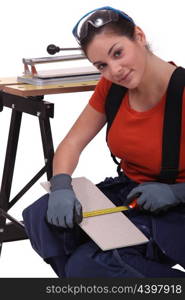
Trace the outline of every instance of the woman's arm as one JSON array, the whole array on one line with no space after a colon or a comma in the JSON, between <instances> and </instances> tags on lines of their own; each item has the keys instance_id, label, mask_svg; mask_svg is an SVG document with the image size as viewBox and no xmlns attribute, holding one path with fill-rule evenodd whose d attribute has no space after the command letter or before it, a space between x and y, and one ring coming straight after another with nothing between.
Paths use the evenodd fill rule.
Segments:
<instances>
[{"instance_id":1,"label":"woman's arm","mask_svg":"<svg viewBox=\"0 0 185 300\"><path fill-rule=\"evenodd\" d=\"M93 138L101 129L104 125L106 121L105 115L96 111L88 104L79 117L67 135L58 147L54 156L53 167L53 176L50 180L51 188L50 186L51 192L49 195L47 214L47 219L49 223L58 226L65 228L72 228L75 223L80 223L82 219L82 207L73 190L72 184L72 180L71 176L78 163L79 157L81 153L84 148Z\"/></svg>"},{"instance_id":2,"label":"woman's arm","mask_svg":"<svg viewBox=\"0 0 185 300\"><path fill-rule=\"evenodd\" d=\"M99 112L94 109L88 104L83 111L77 120L74 124L69 132L59 145L55 153L53 161L53 176L58 174L63 173L71 175L75 169L78 163L79 157L81 153L85 147L96 135L102 128L106 122L106 116L102 113Z\"/></svg>"}]
</instances>

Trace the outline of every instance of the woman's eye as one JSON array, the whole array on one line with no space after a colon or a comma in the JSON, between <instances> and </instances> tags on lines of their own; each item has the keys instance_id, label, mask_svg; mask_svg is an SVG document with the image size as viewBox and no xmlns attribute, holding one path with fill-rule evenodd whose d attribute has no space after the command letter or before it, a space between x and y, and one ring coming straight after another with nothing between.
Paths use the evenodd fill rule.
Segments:
<instances>
[{"instance_id":1,"label":"woman's eye","mask_svg":"<svg viewBox=\"0 0 185 300\"><path fill-rule=\"evenodd\" d=\"M97 68L100 72L101 71L105 68L106 64L101 64L97 66Z\"/></svg>"},{"instance_id":2,"label":"woman's eye","mask_svg":"<svg viewBox=\"0 0 185 300\"><path fill-rule=\"evenodd\" d=\"M114 56L117 57L119 57L121 55L122 51L120 50L118 50L114 52Z\"/></svg>"}]
</instances>

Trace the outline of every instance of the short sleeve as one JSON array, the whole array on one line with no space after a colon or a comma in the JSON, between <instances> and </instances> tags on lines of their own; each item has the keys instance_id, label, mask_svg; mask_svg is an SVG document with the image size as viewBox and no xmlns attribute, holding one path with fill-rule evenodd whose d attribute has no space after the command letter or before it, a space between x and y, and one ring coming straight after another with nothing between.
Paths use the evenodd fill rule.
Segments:
<instances>
[{"instance_id":1,"label":"short sleeve","mask_svg":"<svg viewBox=\"0 0 185 300\"><path fill-rule=\"evenodd\" d=\"M99 112L104 113L105 113L105 103L108 92L112 84L112 82L108 80L103 77L102 77L98 83L93 94L92 95L89 101L89 103L93 108Z\"/></svg>"}]
</instances>

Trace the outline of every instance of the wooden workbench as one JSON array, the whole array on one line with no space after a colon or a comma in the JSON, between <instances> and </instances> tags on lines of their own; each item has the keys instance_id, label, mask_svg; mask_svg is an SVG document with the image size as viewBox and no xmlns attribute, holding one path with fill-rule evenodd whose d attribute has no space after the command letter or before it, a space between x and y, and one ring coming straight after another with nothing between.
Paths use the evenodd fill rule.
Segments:
<instances>
[{"instance_id":1,"label":"wooden workbench","mask_svg":"<svg viewBox=\"0 0 185 300\"><path fill-rule=\"evenodd\" d=\"M19 96L25 97L32 96L36 96L52 94L68 93L79 92L95 90L94 89L97 83L97 81L88 81L73 83L58 84L44 85L32 85L23 83L19 83L15 77L11 77L9 78L0 78L0 90L2 90L7 93Z\"/></svg>"},{"instance_id":2,"label":"wooden workbench","mask_svg":"<svg viewBox=\"0 0 185 300\"><path fill-rule=\"evenodd\" d=\"M5 214L0 217L0 254L2 242L15 241L28 238L23 226L21 226L19 221L12 217L7 212L31 187L46 172L48 181L52 175L52 163L54 151L51 128L50 125L50 118L54 118L54 104L43 100L45 95L53 94L68 93L81 92L94 90L97 83L97 81L92 81L84 82L37 86L18 82L16 77L8 77L4 78L0 78L0 110L2 111L4 106L10 108L12 112L6 152L0 192L0 208ZM20 131L22 116L23 113L27 113L37 117L39 121L45 163L44 166L13 199L10 199L11 190L18 143ZM7 216L13 222L6 223Z\"/></svg>"},{"instance_id":3,"label":"wooden workbench","mask_svg":"<svg viewBox=\"0 0 185 300\"><path fill-rule=\"evenodd\" d=\"M17 84L18 86L19 82L17 81L17 77L5 77L1 78L0 76L0 90L2 90L4 86L8 85L12 85Z\"/></svg>"}]
</instances>

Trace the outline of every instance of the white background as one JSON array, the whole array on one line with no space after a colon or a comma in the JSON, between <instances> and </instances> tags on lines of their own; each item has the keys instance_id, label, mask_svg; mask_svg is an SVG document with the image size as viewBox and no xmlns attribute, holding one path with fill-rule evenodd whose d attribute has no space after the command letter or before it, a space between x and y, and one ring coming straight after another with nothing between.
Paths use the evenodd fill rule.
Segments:
<instances>
[{"instance_id":1,"label":"white background","mask_svg":"<svg viewBox=\"0 0 185 300\"><path fill-rule=\"evenodd\" d=\"M88 1L82 0L73 1L50 0L1 0L0 9L1 13L0 24L0 77L8 77L21 75L23 71L22 58L47 56L46 48L48 44L53 43L61 47L71 47L78 46L71 33L74 24L82 15L92 9L106 5L121 9L128 13L145 32L154 53L167 61L173 61L178 65L185 66L185 51L184 30L185 26L184 9L184 0L154 0L126 0L122 1L118 0L107 1L99 0ZM11 197L13 198L20 190L36 173L43 165L43 159L38 121L36 117L24 114L23 119ZM28 240L3 244L2 252L0 260L0 277L57 277L52 270L32 249ZM110 157L105 141L105 131L104 129L84 151L81 157L79 165L75 171L74 176L86 176L96 184L107 176L116 176L116 168ZM87 103L92 92L83 92L85 93L64 94L48 96L44 99L55 103L55 118L51 120L54 144L55 148L66 134L79 114ZM9 212L15 217L21 220L21 213L23 209L42 195L44 191L38 181L19 201ZM5 151L10 118L10 109L5 108L0 114L0 144L1 148L0 157L0 179L2 174ZM43 176L40 181L45 181L47 177Z\"/></svg>"}]
</instances>

